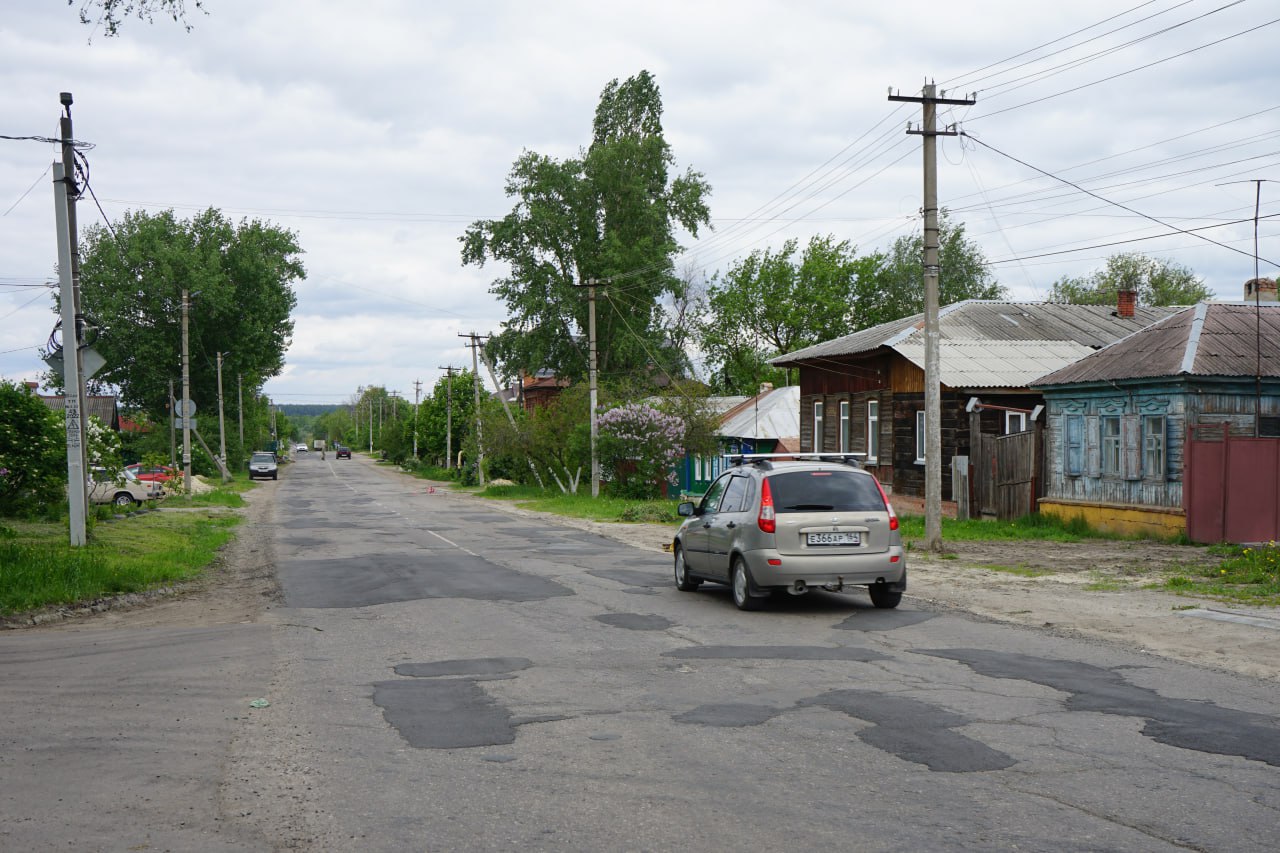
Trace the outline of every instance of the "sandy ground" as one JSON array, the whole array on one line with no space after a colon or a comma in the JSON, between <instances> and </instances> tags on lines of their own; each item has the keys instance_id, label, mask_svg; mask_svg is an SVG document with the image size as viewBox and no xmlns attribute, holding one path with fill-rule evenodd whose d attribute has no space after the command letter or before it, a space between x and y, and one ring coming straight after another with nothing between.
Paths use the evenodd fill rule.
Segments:
<instances>
[{"instance_id":1,"label":"sandy ground","mask_svg":"<svg viewBox=\"0 0 1280 853\"><path fill-rule=\"evenodd\" d=\"M946 543L950 552L938 558L913 550L909 557L910 584L904 606L939 611L962 611L982 619L1028 626L1065 636L1105 642L1217 670L1280 682L1280 608L1249 608L1149 588L1153 582L1214 560L1204 549L1155 543L1101 541L1078 543ZM55 609L5 623L3 627L43 630L79 630L110 626L207 625L258 621L279 602L269 526L275 512L270 483L249 493L244 523L206 576L197 582L156 592L91 603L83 607ZM502 501L485 501L487 508L587 530L648 550L662 551L675 529L666 525L592 522L530 511ZM455 492L449 499L475 501L481 499Z\"/></svg>"}]
</instances>

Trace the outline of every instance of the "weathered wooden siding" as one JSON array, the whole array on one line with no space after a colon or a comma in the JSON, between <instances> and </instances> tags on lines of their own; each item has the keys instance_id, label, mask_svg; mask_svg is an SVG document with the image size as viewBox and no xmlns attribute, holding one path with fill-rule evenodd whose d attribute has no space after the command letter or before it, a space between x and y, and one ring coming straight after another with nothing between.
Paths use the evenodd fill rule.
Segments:
<instances>
[{"instance_id":1,"label":"weathered wooden siding","mask_svg":"<svg viewBox=\"0 0 1280 853\"><path fill-rule=\"evenodd\" d=\"M1186 398L1174 384L1166 383L1124 393L1110 387L1068 396L1047 392L1046 480L1045 497L1104 504L1176 508L1182 506L1182 465L1187 421ZM1143 457L1140 442L1138 449L1138 471L1103 476L1098 458L1099 417L1104 416L1161 415L1165 416L1165 470L1159 473L1142 470ZM1083 416L1086 461L1080 475L1067 475L1066 470L1067 453L1064 422L1067 416Z\"/></svg>"}]
</instances>

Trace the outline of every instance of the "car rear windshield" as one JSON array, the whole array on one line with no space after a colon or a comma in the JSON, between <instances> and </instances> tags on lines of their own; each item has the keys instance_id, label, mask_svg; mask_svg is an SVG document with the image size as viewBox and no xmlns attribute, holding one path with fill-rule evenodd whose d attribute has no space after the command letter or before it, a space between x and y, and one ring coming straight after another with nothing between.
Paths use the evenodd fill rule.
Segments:
<instances>
[{"instance_id":1,"label":"car rear windshield","mask_svg":"<svg viewBox=\"0 0 1280 853\"><path fill-rule=\"evenodd\" d=\"M768 478L775 508L779 512L832 511L884 511L885 506L879 490L870 476L849 471L797 471L777 473Z\"/></svg>"}]
</instances>

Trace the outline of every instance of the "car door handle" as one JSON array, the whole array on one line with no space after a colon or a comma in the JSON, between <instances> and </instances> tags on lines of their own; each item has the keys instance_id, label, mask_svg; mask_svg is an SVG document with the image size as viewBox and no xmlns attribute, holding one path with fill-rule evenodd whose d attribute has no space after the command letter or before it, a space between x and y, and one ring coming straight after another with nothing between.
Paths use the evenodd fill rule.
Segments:
<instances>
[{"instance_id":1,"label":"car door handle","mask_svg":"<svg viewBox=\"0 0 1280 853\"><path fill-rule=\"evenodd\" d=\"M736 527L736 523L732 521L731 521L727 523L726 527L730 529L732 529Z\"/></svg>"},{"instance_id":2,"label":"car door handle","mask_svg":"<svg viewBox=\"0 0 1280 853\"><path fill-rule=\"evenodd\" d=\"M710 522L706 522L702 525L704 529L709 529L711 526Z\"/></svg>"}]
</instances>

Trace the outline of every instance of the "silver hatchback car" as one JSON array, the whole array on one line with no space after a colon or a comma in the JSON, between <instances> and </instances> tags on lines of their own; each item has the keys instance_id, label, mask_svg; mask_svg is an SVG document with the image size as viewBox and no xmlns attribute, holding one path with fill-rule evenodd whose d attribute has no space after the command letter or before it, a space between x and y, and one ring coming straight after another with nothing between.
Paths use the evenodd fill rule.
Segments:
<instances>
[{"instance_id":1,"label":"silver hatchback car","mask_svg":"<svg viewBox=\"0 0 1280 853\"><path fill-rule=\"evenodd\" d=\"M730 584L735 605L741 610L756 610L775 589L799 595L815 588L838 592L849 586L866 586L876 608L896 608L906 588L906 557L897 518L878 480L851 457L834 454L748 454L731 458L733 466L716 479L698 504L680 503L679 514L687 517L673 541L675 584L681 591L694 591L705 581Z\"/></svg>"}]
</instances>

